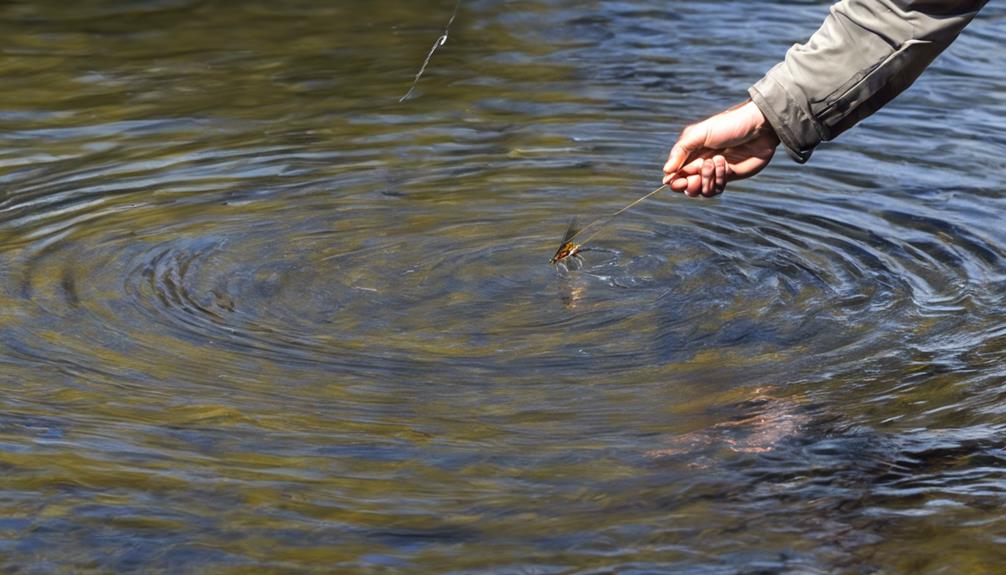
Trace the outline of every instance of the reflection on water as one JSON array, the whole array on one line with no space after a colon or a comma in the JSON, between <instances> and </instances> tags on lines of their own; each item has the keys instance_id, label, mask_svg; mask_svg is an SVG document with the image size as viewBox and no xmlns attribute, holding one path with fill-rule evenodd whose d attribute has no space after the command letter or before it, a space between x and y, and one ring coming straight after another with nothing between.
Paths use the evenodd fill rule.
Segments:
<instances>
[{"instance_id":1,"label":"reflection on water","mask_svg":"<svg viewBox=\"0 0 1006 575\"><path fill-rule=\"evenodd\" d=\"M606 215L654 186L667 147L682 124L726 106L824 18L827 3L757 3L726 10L714 2L466 2L411 99L398 103L454 2L162 2L9 3L0 8L4 46L0 95L0 383L0 558L10 571L371 572L992 573L1006 561L1006 327L1006 232L1002 226L1006 71L999 60L1006 10L992 5L910 93L801 167L781 159L764 174L711 201L659 195L610 224L577 266L556 270L545 264L568 217Z\"/></svg>"}]
</instances>

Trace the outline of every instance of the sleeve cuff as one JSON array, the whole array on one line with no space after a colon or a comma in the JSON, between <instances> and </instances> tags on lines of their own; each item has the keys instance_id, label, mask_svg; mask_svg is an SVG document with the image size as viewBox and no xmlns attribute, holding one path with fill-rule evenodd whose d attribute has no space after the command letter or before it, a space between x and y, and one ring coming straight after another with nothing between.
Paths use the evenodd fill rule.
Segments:
<instances>
[{"instance_id":1,"label":"sleeve cuff","mask_svg":"<svg viewBox=\"0 0 1006 575\"><path fill-rule=\"evenodd\" d=\"M787 152L795 161L802 164L808 161L815 147L825 138L822 129L800 101L790 95L783 85L771 76L778 70L778 66L750 88L748 92L752 100L766 118L776 133Z\"/></svg>"}]
</instances>

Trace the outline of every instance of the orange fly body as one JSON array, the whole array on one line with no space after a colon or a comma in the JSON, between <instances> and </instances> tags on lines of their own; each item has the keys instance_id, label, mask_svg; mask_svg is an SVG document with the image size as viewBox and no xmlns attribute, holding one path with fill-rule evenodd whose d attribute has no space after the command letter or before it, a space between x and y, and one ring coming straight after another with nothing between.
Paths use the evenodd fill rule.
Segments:
<instances>
[{"instance_id":1,"label":"orange fly body","mask_svg":"<svg viewBox=\"0 0 1006 575\"><path fill-rule=\"evenodd\" d=\"M569 257L575 257L580 250L581 246L572 242L571 238L577 234L576 224L576 220L574 217L570 222L564 235L560 246L549 262L554 265Z\"/></svg>"}]
</instances>

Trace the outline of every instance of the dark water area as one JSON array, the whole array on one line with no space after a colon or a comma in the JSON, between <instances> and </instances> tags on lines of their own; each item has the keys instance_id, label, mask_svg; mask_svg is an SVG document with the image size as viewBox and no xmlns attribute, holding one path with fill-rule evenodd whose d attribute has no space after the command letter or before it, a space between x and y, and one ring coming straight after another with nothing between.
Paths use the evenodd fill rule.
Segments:
<instances>
[{"instance_id":1,"label":"dark water area","mask_svg":"<svg viewBox=\"0 0 1006 575\"><path fill-rule=\"evenodd\" d=\"M910 91L799 167L781 154L764 173L709 201L660 194L612 223L578 271L558 271L546 264L570 216L588 219L611 212L658 185L665 154L684 125L742 100L746 89L825 18L828 2L462 2L449 36L409 100L398 102L455 6L450 1L138 2L6 2L0 9L0 479L0 571L15 573L680 573L709 575L789 573L1004 573L1006 562L1006 119L1006 8L994 1Z\"/></svg>"}]
</instances>

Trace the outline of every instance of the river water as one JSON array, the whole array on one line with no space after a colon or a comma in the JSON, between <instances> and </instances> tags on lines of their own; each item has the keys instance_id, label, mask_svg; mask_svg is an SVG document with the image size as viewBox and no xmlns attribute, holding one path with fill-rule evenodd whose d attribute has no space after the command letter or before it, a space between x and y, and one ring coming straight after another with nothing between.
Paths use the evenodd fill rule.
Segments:
<instances>
[{"instance_id":1,"label":"river water","mask_svg":"<svg viewBox=\"0 0 1006 575\"><path fill-rule=\"evenodd\" d=\"M822 22L827 2L463 1L450 33L410 99L398 102L454 8L450 1L49 1L5 3L0 9L0 346L0 566L5 572L324 573L1001 573L1006 560L1006 131L1006 8L993 2L910 91L800 167L781 154L767 171L710 201L660 194L611 223L579 270L558 271L547 264L570 216L600 217L657 186L666 152L683 125L738 102L749 85Z\"/></svg>"}]
</instances>

